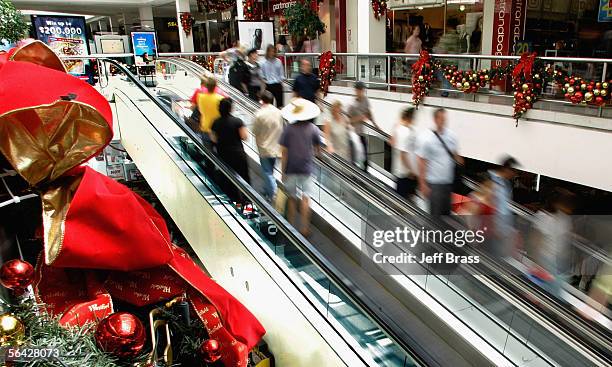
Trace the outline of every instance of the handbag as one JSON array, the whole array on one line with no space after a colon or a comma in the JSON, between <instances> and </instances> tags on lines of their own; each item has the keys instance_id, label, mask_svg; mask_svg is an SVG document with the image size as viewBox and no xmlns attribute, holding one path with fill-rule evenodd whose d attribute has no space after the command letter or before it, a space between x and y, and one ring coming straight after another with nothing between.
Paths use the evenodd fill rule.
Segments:
<instances>
[{"instance_id":1,"label":"handbag","mask_svg":"<svg viewBox=\"0 0 612 367\"><path fill-rule=\"evenodd\" d=\"M199 131L199 127L201 114L198 107L196 106L189 117L186 121L188 125L193 131L197 132Z\"/></svg>"},{"instance_id":2,"label":"handbag","mask_svg":"<svg viewBox=\"0 0 612 367\"><path fill-rule=\"evenodd\" d=\"M447 152L455 164L454 171L453 188L453 192L457 194L464 195L472 191L467 187L463 181L463 175L464 169L463 165L456 161L454 154L448 147L441 137L435 130L431 130L441 143L446 152Z\"/></svg>"}]
</instances>

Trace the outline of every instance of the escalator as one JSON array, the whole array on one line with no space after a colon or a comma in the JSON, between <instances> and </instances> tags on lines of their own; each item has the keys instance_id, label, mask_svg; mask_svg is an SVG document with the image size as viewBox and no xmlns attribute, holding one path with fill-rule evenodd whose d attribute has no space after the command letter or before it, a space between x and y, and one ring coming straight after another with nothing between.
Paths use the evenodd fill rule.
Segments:
<instances>
[{"instance_id":1,"label":"escalator","mask_svg":"<svg viewBox=\"0 0 612 367\"><path fill-rule=\"evenodd\" d=\"M551 300L529 288L511 275L504 275L504 271L496 267L477 274L501 274L501 276L470 276L478 272L468 269L463 274L447 276L432 273L428 268L423 276L410 276L391 280L387 277L380 277L375 280L386 289L391 289L395 299L405 306L410 295L406 290L406 277L435 299L441 292L431 288L439 287L452 295L443 306L458 318L465 318L464 325L478 335L478 324L489 325L483 329L498 329L503 331L502 336L484 337L490 347L511 360L536 360L546 365L609 365L609 334L560 311L553 308L554 304ZM328 226L323 232L330 239L336 252L331 251L327 254L335 261L340 257L336 250L340 249L355 262L361 254L356 254L355 243L363 239L359 230L353 230L363 225L376 228L380 225L375 222L385 216L405 217L409 214L412 221L416 219L431 225L422 213L390 192L389 188L335 157L324 154L318 162L317 180L320 192L314 199L323 210L315 210ZM230 87L223 85L225 89L237 103L244 114L243 118L248 122L256 110L257 104L245 98ZM168 61L191 73L199 74L204 71L197 66L179 59ZM453 309L458 301L480 314L480 319ZM543 314L541 308L531 307L534 303L549 306L550 314ZM254 151L253 162L257 161L253 141L246 144ZM397 224L403 226L416 224L399 221ZM325 223L320 223L316 228L325 228ZM511 344L521 345L515 349L510 348ZM333 196L342 200L328 200ZM313 243L323 243L317 238ZM536 298L530 302L525 297ZM412 305L411 309L416 310L418 306ZM489 263L491 267L500 265Z\"/></svg>"},{"instance_id":2,"label":"escalator","mask_svg":"<svg viewBox=\"0 0 612 367\"><path fill-rule=\"evenodd\" d=\"M100 59L104 93L113 97L116 129L124 146L211 275L238 298L261 320L268 330L267 341L281 365L301 366L317 364L328 366L342 365L353 366L463 366L496 364L479 350L442 330L433 330L416 315L405 310L396 312L381 309L380 305L401 307L388 290L383 289L366 274L353 273L346 277L346 268L355 265L346 259L334 259L323 252L332 248L335 242L329 235L329 228L318 226L318 232L309 242L297 232L245 182L201 144L198 137L143 85L121 65L111 60ZM218 186L218 175L241 192L256 207L257 215L235 210L225 193L227 187ZM113 76L105 75L108 65L113 65L120 74ZM288 318L296 319L302 323L291 322L287 325L279 322ZM246 270L243 265L245 255L249 258ZM313 341L324 341L313 349ZM296 311L287 316L288 308ZM213 167L215 174L207 174ZM369 289L363 287L369 281Z\"/></svg>"}]
</instances>

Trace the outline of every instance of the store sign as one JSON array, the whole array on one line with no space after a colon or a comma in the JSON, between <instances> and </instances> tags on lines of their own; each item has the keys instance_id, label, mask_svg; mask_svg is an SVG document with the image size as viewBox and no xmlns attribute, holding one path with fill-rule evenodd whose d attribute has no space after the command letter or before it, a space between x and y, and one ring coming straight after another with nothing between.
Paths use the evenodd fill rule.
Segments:
<instances>
[{"instance_id":1,"label":"store sign","mask_svg":"<svg viewBox=\"0 0 612 367\"><path fill-rule=\"evenodd\" d=\"M520 42L524 39L527 5L527 0L495 0L493 30L492 51L495 56L505 56L517 54L520 50ZM502 66L507 64L507 61L499 60L495 60L495 66Z\"/></svg>"},{"instance_id":2,"label":"store sign","mask_svg":"<svg viewBox=\"0 0 612 367\"><path fill-rule=\"evenodd\" d=\"M178 29L178 24L176 20L170 20L166 22L166 28L172 30Z\"/></svg>"},{"instance_id":3,"label":"store sign","mask_svg":"<svg viewBox=\"0 0 612 367\"><path fill-rule=\"evenodd\" d=\"M599 8L598 19L599 22L612 22L612 0L600 0L600 4Z\"/></svg>"},{"instance_id":4,"label":"store sign","mask_svg":"<svg viewBox=\"0 0 612 367\"><path fill-rule=\"evenodd\" d=\"M221 13L221 17L222 21L231 21L232 19L232 11L230 10L226 10Z\"/></svg>"},{"instance_id":5,"label":"store sign","mask_svg":"<svg viewBox=\"0 0 612 367\"><path fill-rule=\"evenodd\" d=\"M32 15L31 17L36 39L45 43L56 53L61 56L84 56L89 54L86 36L85 17L47 16ZM81 60L67 60L65 64L68 72L74 75L81 75L85 74L85 62Z\"/></svg>"},{"instance_id":6,"label":"store sign","mask_svg":"<svg viewBox=\"0 0 612 367\"><path fill-rule=\"evenodd\" d=\"M274 3L272 5L272 9L273 13L281 13L286 9L293 6L298 2L296 1L280 1L282 2Z\"/></svg>"}]
</instances>

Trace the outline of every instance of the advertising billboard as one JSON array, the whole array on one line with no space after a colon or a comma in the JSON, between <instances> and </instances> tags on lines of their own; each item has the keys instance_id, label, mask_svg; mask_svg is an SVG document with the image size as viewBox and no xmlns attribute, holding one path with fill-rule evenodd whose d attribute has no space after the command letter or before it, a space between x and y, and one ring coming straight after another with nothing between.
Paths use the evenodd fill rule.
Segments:
<instances>
[{"instance_id":1,"label":"advertising billboard","mask_svg":"<svg viewBox=\"0 0 612 367\"><path fill-rule=\"evenodd\" d=\"M134 53L135 61L135 66L148 66L155 65L155 60L157 57L157 48L156 37L155 32L134 32L131 34L133 53Z\"/></svg>"},{"instance_id":2,"label":"advertising billboard","mask_svg":"<svg viewBox=\"0 0 612 367\"><path fill-rule=\"evenodd\" d=\"M262 51L270 44L274 45L274 33L273 22L240 21L239 20L238 27L239 38L248 49L254 49Z\"/></svg>"},{"instance_id":3,"label":"advertising billboard","mask_svg":"<svg viewBox=\"0 0 612 367\"><path fill-rule=\"evenodd\" d=\"M598 15L598 21L601 22L612 22L612 0L600 0L600 3Z\"/></svg>"},{"instance_id":4,"label":"advertising billboard","mask_svg":"<svg viewBox=\"0 0 612 367\"><path fill-rule=\"evenodd\" d=\"M85 18L77 16L32 15L32 22L36 39L45 43L55 52L61 56L85 56L89 54L86 36L86 29ZM81 60L65 60L64 63L68 72L74 75L81 75L85 74L85 61Z\"/></svg>"}]
</instances>

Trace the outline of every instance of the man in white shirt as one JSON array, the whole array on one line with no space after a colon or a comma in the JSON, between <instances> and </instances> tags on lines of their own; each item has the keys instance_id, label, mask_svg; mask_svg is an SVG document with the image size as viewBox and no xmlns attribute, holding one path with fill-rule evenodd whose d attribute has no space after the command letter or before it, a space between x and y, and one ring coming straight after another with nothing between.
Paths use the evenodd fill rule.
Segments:
<instances>
[{"instance_id":1,"label":"man in white shirt","mask_svg":"<svg viewBox=\"0 0 612 367\"><path fill-rule=\"evenodd\" d=\"M446 128L446 122L447 114L445 109L441 108L434 111L434 116L435 130L425 131L418 139L416 154L418 157L419 175L419 188L424 198L428 199L429 205L429 213L433 216L449 215L451 211L451 197L455 175L455 170L456 164L463 164L463 158L457 154L458 146L457 141L454 135L450 130Z\"/></svg>"},{"instance_id":2,"label":"man in white shirt","mask_svg":"<svg viewBox=\"0 0 612 367\"><path fill-rule=\"evenodd\" d=\"M273 105L274 97L270 91L263 91L261 95L262 106L255 116L252 129L255 136L260 158L260 162L264 177L264 197L272 203L276 192L276 181L274 175L274 171L276 160L281 154L281 150L279 142L284 126L282 116L280 110Z\"/></svg>"},{"instance_id":3,"label":"man in white shirt","mask_svg":"<svg viewBox=\"0 0 612 367\"><path fill-rule=\"evenodd\" d=\"M417 170L416 163L414 158L416 141L416 135L413 125L414 108L407 108L402 111L400 121L395 128L390 142L393 148L392 153L392 163L391 170L393 174L397 179L396 185L396 190L399 195L405 198L409 198L415 194L417 183L416 176Z\"/></svg>"}]
</instances>

